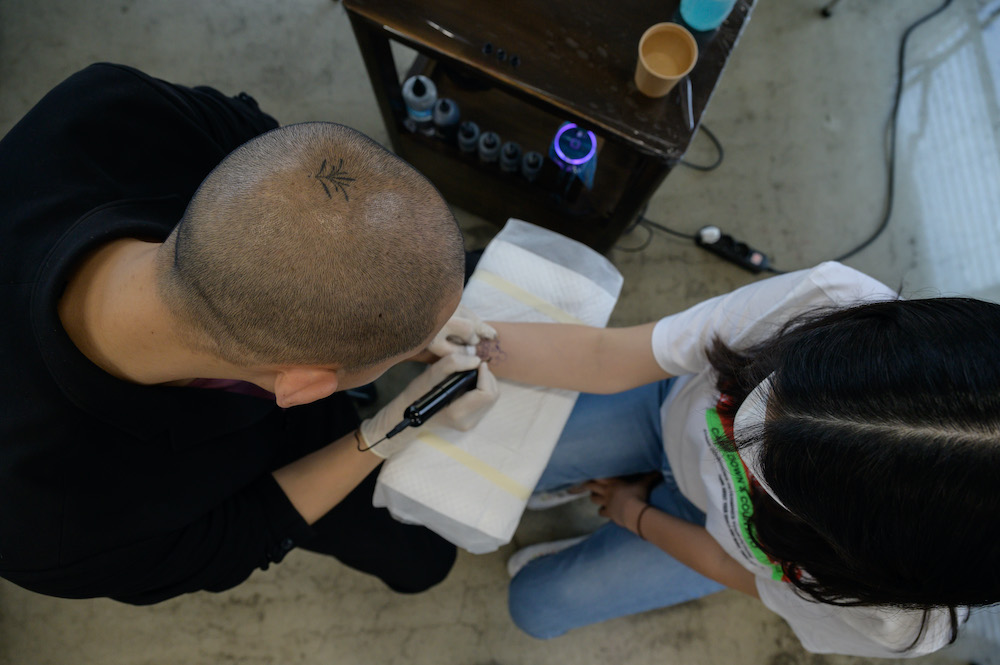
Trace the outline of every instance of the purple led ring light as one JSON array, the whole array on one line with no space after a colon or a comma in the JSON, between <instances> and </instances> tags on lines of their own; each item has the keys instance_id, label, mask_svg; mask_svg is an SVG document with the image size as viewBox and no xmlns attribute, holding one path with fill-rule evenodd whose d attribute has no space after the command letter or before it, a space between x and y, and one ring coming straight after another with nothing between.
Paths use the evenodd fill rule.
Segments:
<instances>
[{"instance_id":1,"label":"purple led ring light","mask_svg":"<svg viewBox=\"0 0 1000 665\"><path fill-rule=\"evenodd\" d=\"M596 136L592 131L586 130L591 142L590 152L585 157L576 159L570 158L566 155L560 147L559 142L560 137L567 131L578 127L575 123L568 123L558 130L554 140L554 148L557 154L562 160L570 165L577 166L587 162L593 157L596 152Z\"/></svg>"}]
</instances>

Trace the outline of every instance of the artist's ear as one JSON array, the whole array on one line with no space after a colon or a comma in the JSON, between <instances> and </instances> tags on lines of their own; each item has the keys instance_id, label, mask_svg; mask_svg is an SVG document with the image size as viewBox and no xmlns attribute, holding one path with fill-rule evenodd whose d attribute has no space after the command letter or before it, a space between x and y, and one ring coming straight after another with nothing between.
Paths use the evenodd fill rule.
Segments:
<instances>
[{"instance_id":1,"label":"artist's ear","mask_svg":"<svg viewBox=\"0 0 1000 665\"><path fill-rule=\"evenodd\" d=\"M274 382L274 392L278 406L283 408L310 403L329 396L337 390L339 382L336 370L330 369L294 366L279 369Z\"/></svg>"}]
</instances>

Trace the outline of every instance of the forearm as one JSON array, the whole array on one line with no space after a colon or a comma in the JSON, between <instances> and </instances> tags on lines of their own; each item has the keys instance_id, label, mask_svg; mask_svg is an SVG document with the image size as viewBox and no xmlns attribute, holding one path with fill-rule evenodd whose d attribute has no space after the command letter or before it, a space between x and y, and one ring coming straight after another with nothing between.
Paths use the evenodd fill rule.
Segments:
<instances>
[{"instance_id":1,"label":"forearm","mask_svg":"<svg viewBox=\"0 0 1000 665\"><path fill-rule=\"evenodd\" d=\"M646 503L635 501L626 507L622 520L626 527L658 547L678 561L706 577L726 586L743 592L759 599L753 574L732 558L708 532L704 527L683 520L651 506L644 510Z\"/></svg>"},{"instance_id":2,"label":"forearm","mask_svg":"<svg viewBox=\"0 0 1000 665\"><path fill-rule=\"evenodd\" d=\"M590 362L580 362L582 358L593 357L598 346L601 329L577 325L557 324L489 322L497 331L497 338L480 343L478 351L496 376L535 385L576 390L583 390L593 382L590 372Z\"/></svg>"},{"instance_id":3,"label":"forearm","mask_svg":"<svg viewBox=\"0 0 1000 665\"><path fill-rule=\"evenodd\" d=\"M479 347L480 355L489 362L490 369L499 377L535 385L593 393L609 393L618 392L668 377L656 362L651 349L651 324L629 328L610 329L568 324L489 322L497 331L497 339L483 342Z\"/></svg>"},{"instance_id":4,"label":"forearm","mask_svg":"<svg viewBox=\"0 0 1000 665\"><path fill-rule=\"evenodd\" d=\"M292 504L307 523L313 524L341 501L383 460L371 452L358 451L354 431L330 444L275 471L273 476Z\"/></svg>"}]
</instances>

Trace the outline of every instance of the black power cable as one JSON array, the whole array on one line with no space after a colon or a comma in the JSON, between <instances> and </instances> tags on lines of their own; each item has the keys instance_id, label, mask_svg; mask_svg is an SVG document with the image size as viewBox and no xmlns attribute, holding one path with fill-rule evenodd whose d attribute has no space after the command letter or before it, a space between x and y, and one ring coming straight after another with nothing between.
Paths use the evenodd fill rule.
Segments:
<instances>
[{"instance_id":1,"label":"black power cable","mask_svg":"<svg viewBox=\"0 0 1000 665\"><path fill-rule=\"evenodd\" d=\"M832 260L842 261L855 255L869 246L884 232L889 223L894 205L896 158L896 146L898 115L902 93L905 68L905 56L908 39L915 29L944 11L951 5L953 0L945 0L940 6L917 19L906 28L900 41L897 62L898 67L896 85L891 112L887 124L888 143L887 178L887 187L885 208L882 218L873 233L861 243ZM696 235L674 230L645 218L642 211L636 223L683 238L694 240ZM718 141L703 125L702 127L717 146L720 154L719 160L711 168L718 166L722 157L722 148ZM781 274L785 272L769 266L767 272ZM697 165L687 165L697 169ZM648 246L648 240L642 247ZM700 170L712 170L704 168Z\"/></svg>"},{"instance_id":2,"label":"black power cable","mask_svg":"<svg viewBox=\"0 0 1000 665\"><path fill-rule=\"evenodd\" d=\"M685 233L674 230L656 222L649 220L642 216L640 216L640 223L650 229L656 229L669 234L679 237L691 240L695 240L696 236L692 234Z\"/></svg>"},{"instance_id":3,"label":"black power cable","mask_svg":"<svg viewBox=\"0 0 1000 665\"><path fill-rule=\"evenodd\" d=\"M663 232L693 241L696 236L676 231L667 227L647 219L644 215L648 207L647 203L639 213L635 221L621 233L623 236L629 234L637 228L641 226L647 230L648 234L644 241L639 245L635 247L623 247L616 245L612 248L616 250L626 252L640 252L647 248L652 241L654 228Z\"/></svg>"},{"instance_id":4,"label":"black power cable","mask_svg":"<svg viewBox=\"0 0 1000 665\"><path fill-rule=\"evenodd\" d=\"M645 250L650 244L653 237L653 230L647 226L643 225L643 228L646 228L648 234L642 243L635 247L624 247L616 245L615 244L614 249L624 252L635 253ZM633 224L627 232L629 232L637 227L639 224Z\"/></svg>"},{"instance_id":5,"label":"black power cable","mask_svg":"<svg viewBox=\"0 0 1000 665\"><path fill-rule=\"evenodd\" d=\"M714 170L721 164L724 158L724 151L721 143L715 135L710 131L708 127L702 124L700 130L711 140L715 147L717 152L717 157L716 161L709 165L701 165L688 162L682 159L680 163L685 166L696 170L705 172Z\"/></svg>"},{"instance_id":6,"label":"black power cable","mask_svg":"<svg viewBox=\"0 0 1000 665\"><path fill-rule=\"evenodd\" d=\"M898 55L898 66L896 87L893 104L887 128L889 135L889 145L887 191L885 209L883 217L875 231L864 241L849 251L835 258L834 261L842 261L858 253L867 247L879 237L888 225L892 213L894 201L894 186L896 162L896 143L898 114L902 93L905 68L905 55L907 42L912 32L919 26L941 13L951 4L953 0L945 0L939 7L921 17L906 29L901 40Z\"/></svg>"},{"instance_id":7,"label":"black power cable","mask_svg":"<svg viewBox=\"0 0 1000 665\"><path fill-rule=\"evenodd\" d=\"M619 251L634 253L644 251L650 244L653 237L653 228L657 228L662 231L690 239L695 237L673 231L668 228L645 219L644 214L648 204L639 214L635 222L624 231L622 235L628 234L641 224L647 229L648 235L642 243L635 247L624 247L616 245L613 248ZM694 164L681 159L679 163L687 167L703 172L712 171L720 166L724 158L724 150L718 138L703 123L699 129L704 132L715 146L717 153L716 161L708 165Z\"/></svg>"}]
</instances>

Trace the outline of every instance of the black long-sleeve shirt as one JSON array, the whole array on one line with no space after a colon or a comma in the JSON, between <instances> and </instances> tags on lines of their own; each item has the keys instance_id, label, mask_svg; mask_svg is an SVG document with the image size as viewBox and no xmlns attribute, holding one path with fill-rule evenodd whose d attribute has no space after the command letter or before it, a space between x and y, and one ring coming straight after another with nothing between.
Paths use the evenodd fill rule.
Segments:
<instances>
[{"instance_id":1,"label":"black long-sleeve shirt","mask_svg":"<svg viewBox=\"0 0 1000 665\"><path fill-rule=\"evenodd\" d=\"M212 89L175 86L124 66L97 64L74 75L50 92L0 142L0 423L0 575L26 588L62 597L106 596L137 604L151 603L196 589L220 590L233 586L314 535L270 475L271 470L326 443L354 425L356 417L343 398L285 410L256 397L218 391L138 385L120 381L101 371L76 349L62 327L55 307L76 264L96 247L123 236L162 241L175 225L200 182L229 152L256 135L277 126L249 97L229 98Z\"/></svg>"}]
</instances>

